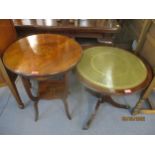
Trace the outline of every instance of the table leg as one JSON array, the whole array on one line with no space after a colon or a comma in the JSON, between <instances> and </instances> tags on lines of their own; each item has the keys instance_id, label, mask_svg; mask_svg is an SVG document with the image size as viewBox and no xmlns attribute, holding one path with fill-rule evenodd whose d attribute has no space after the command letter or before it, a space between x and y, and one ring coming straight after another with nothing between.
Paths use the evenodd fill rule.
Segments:
<instances>
[{"instance_id":1,"label":"table leg","mask_svg":"<svg viewBox=\"0 0 155 155\"><path fill-rule=\"evenodd\" d=\"M154 89L155 83L155 76L149 85L144 91L140 97L139 101L137 103L134 108L132 112L133 115L139 114L142 108L142 106L144 102L144 101L148 99L150 94L151 94L153 87Z\"/></svg>"},{"instance_id":2,"label":"table leg","mask_svg":"<svg viewBox=\"0 0 155 155\"><path fill-rule=\"evenodd\" d=\"M96 104L94 112L93 112L88 120L84 126L83 129L86 130L89 128L96 115L100 105L102 104L100 103L105 103L106 102L112 105L113 106L117 107L118 108L128 109L131 107L128 105L123 105L116 102L109 96L104 95L100 98L99 98Z\"/></svg>"},{"instance_id":3,"label":"table leg","mask_svg":"<svg viewBox=\"0 0 155 155\"><path fill-rule=\"evenodd\" d=\"M33 96L33 95L30 89L31 89L31 84L29 80L30 79L27 79L23 77L21 77L24 87L29 97L33 102L34 100L34 105L35 117L35 121L37 121L39 117L39 110L38 106L39 98L39 90L37 90L37 96Z\"/></svg>"},{"instance_id":4,"label":"table leg","mask_svg":"<svg viewBox=\"0 0 155 155\"><path fill-rule=\"evenodd\" d=\"M109 96L103 96L103 101L106 102L110 103L111 105L118 108L129 109L131 107L128 105L123 105L116 102Z\"/></svg>"},{"instance_id":5,"label":"table leg","mask_svg":"<svg viewBox=\"0 0 155 155\"><path fill-rule=\"evenodd\" d=\"M31 100L34 101L34 105L35 117L35 121L37 121L39 117L39 111L38 104L40 97L42 97L39 90L40 88L40 84L38 80L37 79L38 83L38 87L36 88L39 88L35 90L37 90L36 95L36 96L33 95L31 91L31 84L28 78L27 80L25 77L21 77L22 79L23 84L28 95ZM57 97L59 96L56 97L62 99L62 101L63 101L66 114L69 120L71 120L71 114L70 116L67 100L68 92L67 73L64 75L64 91L61 96Z\"/></svg>"},{"instance_id":6,"label":"table leg","mask_svg":"<svg viewBox=\"0 0 155 155\"><path fill-rule=\"evenodd\" d=\"M35 101L39 98L34 96L33 96L30 89L31 88L31 84L29 80L30 79L27 79L23 77L21 77L23 85L24 85L25 91L26 91L28 95L31 100Z\"/></svg>"},{"instance_id":7,"label":"table leg","mask_svg":"<svg viewBox=\"0 0 155 155\"><path fill-rule=\"evenodd\" d=\"M64 95L62 99L63 101L66 114L69 120L71 120L71 116L69 112L68 103L67 101L68 91L69 93L68 88L68 77L67 73L65 73L64 78L65 86Z\"/></svg>"},{"instance_id":8,"label":"table leg","mask_svg":"<svg viewBox=\"0 0 155 155\"><path fill-rule=\"evenodd\" d=\"M3 64L1 58L0 61L0 69L5 80L7 84L15 98L17 102L19 108L23 109L24 107L24 105L20 97L16 86L14 82L12 81L11 80Z\"/></svg>"},{"instance_id":9,"label":"table leg","mask_svg":"<svg viewBox=\"0 0 155 155\"><path fill-rule=\"evenodd\" d=\"M150 109L153 109L153 105L149 98L147 98L146 101L147 102Z\"/></svg>"},{"instance_id":10,"label":"table leg","mask_svg":"<svg viewBox=\"0 0 155 155\"><path fill-rule=\"evenodd\" d=\"M139 114L142 106L145 100L141 99L139 99L139 100L134 108L132 112L132 116L133 115Z\"/></svg>"},{"instance_id":11,"label":"table leg","mask_svg":"<svg viewBox=\"0 0 155 155\"><path fill-rule=\"evenodd\" d=\"M34 106L35 116L35 121L38 121L39 115L39 111L38 106L39 100L37 100L34 102Z\"/></svg>"},{"instance_id":12,"label":"table leg","mask_svg":"<svg viewBox=\"0 0 155 155\"><path fill-rule=\"evenodd\" d=\"M19 95L18 91L15 84L12 82L13 83L9 82L8 85L8 86L10 89L16 100L18 104L18 106L20 109L24 109L24 104L21 99Z\"/></svg>"},{"instance_id":13,"label":"table leg","mask_svg":"<svg viewBox=\"0 0 155 155\"><path fill-rule=\"evenodd\" d=\"M90 126L96 115L101 103L103 102L101 97L100 99L98 99L97 103L96 103L94 111L86 123L83 127L84 130L87 130Z\"/></svg>"},{"instance_id":14,"label":"table leg","mask_svg":"<svg viewBox=\"0 0 155 155\"><path fill-rule=\"evenodd\" d=\"M63 101L66 114L69 120L71 120L71 116L69 112L68 105L66 98L62 99Z\"/></svg>"}]
</instances>

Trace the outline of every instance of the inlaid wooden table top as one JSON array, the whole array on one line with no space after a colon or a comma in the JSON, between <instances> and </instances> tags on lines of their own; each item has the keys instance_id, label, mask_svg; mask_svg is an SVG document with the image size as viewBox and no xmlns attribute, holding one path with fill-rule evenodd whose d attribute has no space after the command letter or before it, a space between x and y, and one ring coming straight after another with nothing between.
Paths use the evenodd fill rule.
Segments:
<instances>
[{"instance_id":1,"label":"inlaid wooden table top","mask_svg":"<svg viewBox=\"0 0 155 155\"><path fill-rule=\"evenodd\" d=\"M122 49L111 47L94 47L85 50L83 56L81 60L77 66L77 71L80 78L84 83L85 84L92 89L93 89L100 92L117 93L115 92L122 93L131 93L142 88L146 86L151 78L151 72L148 67L148 66L145 65L141 59L134 55L129 52Z\"/></svg>"},{"instance_id":2,"label":"inlaid wooden table top","mask_svg":"<svg viewBox=\"0 0 155 155\"><path fill-rule=\"evenodd\" d=\"M68 37L60 35L52 34L37 34L39 35L34 35L23 38L15 42L10 46L9 46L5 52L3 57L3 61L6 67L10 70L18 74L24 75L27 76L48 76L53 75L58 73L62 73L68 70L74 66L79 60L81 56L81 52L82 50L79 44L74 40Z\"/></svg>"}]
</instances>

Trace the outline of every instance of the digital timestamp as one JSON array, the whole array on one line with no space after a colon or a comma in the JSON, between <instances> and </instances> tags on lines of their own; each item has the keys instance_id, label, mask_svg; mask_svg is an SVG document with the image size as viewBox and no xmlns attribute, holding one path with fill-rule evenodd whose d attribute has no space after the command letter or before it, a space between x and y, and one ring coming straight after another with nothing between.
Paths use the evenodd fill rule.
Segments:
<instances>
[{"instance_id":1,"label":"digital timestamp","mask_svg":"<svg viewBox=\"0 0 155 155\"><path fill-rule=\"evenodd\" d=\"M145 117L141 116L134 117L130 116L122 116L121 120L122 118L122 121L128 122L126 121L145 121Z\"/></svg>"}]
</instances>

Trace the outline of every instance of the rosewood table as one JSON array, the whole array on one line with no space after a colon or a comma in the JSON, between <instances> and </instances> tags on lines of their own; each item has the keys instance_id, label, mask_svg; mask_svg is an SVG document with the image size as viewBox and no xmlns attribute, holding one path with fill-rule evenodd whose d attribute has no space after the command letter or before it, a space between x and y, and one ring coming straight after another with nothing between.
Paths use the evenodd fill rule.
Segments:
<instances>
[{"instance_id":1,"label":"rosewood table","mask_svg":"<svg viewBox=\"0 0 155 155\"><path fill-rule=\"evenodd\" d=\"M52 34L39 34L30 36L20 39L12 44L12 45L8 47L3 57L3 61L6 67L11 71L21 76L24 85L27 93L30 98L34 101L35 115L35 120L38 120L38 103L39 99L46 99L61 98L64 103L66 113L68 118L71 119L68 108L67 99L68 90L67 81L67 72L76 65L79 60L81 56L81 52L82 50L79 44L74 40L68 37L62 35ZM35 96L33 90L35 86L36 88L36 94ZM34 85L34 83L38 83L36 84Z\"/></svg>"},{"instance_id":2,"label":"rosewood table","mask_svg":"<svg viewBox=\"0 0 155 155\"><path fill-rule=\"evenodd\" d=\"M152 76L151 72L150 67L144 64L142 60L133 54L125 50L117 48L111 47L102 46L102 47L99 46L97 47L90 48L85 50L83 56L81 60L77 66L77 72L78 76L81 81L89 91L90 92L98 97L98 100L96 104L94 112L88 120L84 126L83 129L88 129L92 121L95 116L98 109L101 103L106 102L110 103L111 104L116 107L128 109L129 108L131 108L127 105L123 105L115 102L110 96L113 95L121 95L130 94L140 90L146 87L150 81Z\"/></svg>"}]
</instances>

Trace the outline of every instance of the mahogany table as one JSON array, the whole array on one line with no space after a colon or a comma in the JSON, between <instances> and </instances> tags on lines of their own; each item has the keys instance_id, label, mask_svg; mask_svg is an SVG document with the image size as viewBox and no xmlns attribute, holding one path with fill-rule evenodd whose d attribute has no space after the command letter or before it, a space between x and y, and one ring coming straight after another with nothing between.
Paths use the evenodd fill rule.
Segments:
<instances>
[{"instance_id":1,"label":"mahogany table","mask_svg":"<svg viewBox=\"0 0 155 155\"><path fill-rule=\"evenodd\" d=\"M35 115L35 120L38 120L38 103L39 99L46 98L46 99L55 98L60 98L63 100L67 116L70 120L71 118L69 113L67 101L66 102L68 92L67 79L67 72L76 65L79 60L81 56L81 52L82 50L79 44L74 40L68 37L62 35L52 34L39 34L30 36L20 39L12 44L12 45L8 47L3 57L3 61L6 67L11 71L21 76L23 83L28 94L30 98L34 101ZM34 82L38 84L38 88L36 94L37 95L33 95L32 90Z\"/></svg>"},{"instance_id":2,"label":"mahogany table","mask_svg":"<svg viewBox=\"0 0 155 155\"><path fill-rule=\"evenodd\" d=\"M110 96L113 95L121 95L130 94L140 90L146 87L149 83L152 77L151 71L149 66L145 65L141 59L129 52L125 50L117 48L111 47L102 46L102 47L98 46L100 47L96 47L90 48L85 50L83 56L81 60L77 66L77 72L78 76L81 81L90 92L95 95L99 98L96 104L94 112L83 127L84 129L88 129L92 121L95 116L98 109L101 103L106 102L110 103L114 106L116 107L128 109L130 107L127 105L123 105L115 102Z\"/></svg>"}]
</instances>

